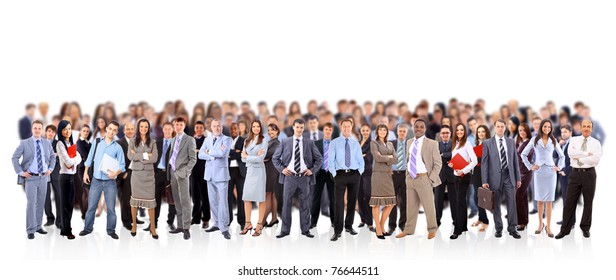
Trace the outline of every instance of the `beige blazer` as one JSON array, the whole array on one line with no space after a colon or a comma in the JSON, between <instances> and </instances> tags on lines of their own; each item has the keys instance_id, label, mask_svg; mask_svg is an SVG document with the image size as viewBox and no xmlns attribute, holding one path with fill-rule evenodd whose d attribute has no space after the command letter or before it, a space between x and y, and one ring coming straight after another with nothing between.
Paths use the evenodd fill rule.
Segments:
<instances>
[{"instance_id":1,"label":"beige blazer","mask_svg":"<svg viewBox=\"0 0 616 280\"><path fill-rule=\"evenodd\" d=\"M438 145L438 142L435 141L424 136L424 140L422 145L421 156L427 170L427 174L433 188L439 186L441 182L439 174L442 166L442 161ZM413 141L407 141L407 151L410 151ZM407 180L410 180L410 176L407 167L406 177L407 175Z\"/></svg>"}]
</instances>

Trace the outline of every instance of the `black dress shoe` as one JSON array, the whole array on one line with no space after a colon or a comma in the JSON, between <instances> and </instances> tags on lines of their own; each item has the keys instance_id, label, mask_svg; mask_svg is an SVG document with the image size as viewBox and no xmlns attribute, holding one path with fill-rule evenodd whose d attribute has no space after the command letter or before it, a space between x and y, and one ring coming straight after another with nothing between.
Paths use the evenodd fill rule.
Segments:
<instances>
[{"instance_id":1,"label":"black dress shoe","mask_svg":"<svg viewBox=\"0 0 616 280\"><path fill-rule=\"evenodd\" d=\"M555 239L561 239L568 235L568 233L559 232L555 237Z\"/></svg>"},{"instance_id":2,"label":"black dress shoe","mask_svg":"<svg viewBox=\"0 0 616 280\"><path fill-rule=\"evenodd\" d=\"M289 235L289 233L285 233L281 232L280 234L276 235L276 238L281 238L285 237Z\"/></svg>"},{"instance_id":3,"label":"black dress shoe","mask_svg":"<svg viewBox=\"0 0 616 280\"><path fill-rule=\"evenodd\" d=\"M54 219L48 219L46 223L45 222L44 226L52 226L54 223L55 222Z\"/></svg>"},{"instance_id":4,"label":"black dress shoe","mask_svg":"<svg viewBox=\"0 0 616 280\"><path fill-rule=\"evenodd\" d=\"M28 235L27 233L27 238L30 239L34 239L34 237L35 237L33 233L29 233Z\"/></svg>"},{"instance_id":5,"label":"black dress shoe","mask_svg":"<svg viewBox=\"0 0 616 280\"><path fill-rule=\"evenodd\" d=\"M533 215L538 213L538 210L536 209L534 209L530 211L529 214Z\"/></svg>"},{"instance_id":6,"label":"black dress shoe","mask_svg":"<svg viewBox=\"0 0 616 280\"><path fill-rule=\"evenodd\" d=\"M183 230L183 238L186 240L190 239L190 233L188 229L184 229L186 230Z\"/></svg>"},{"instance_id":7,"label":"black dress shoe","mask_svg":"<svg viewBox=\"0 0 616 280\"><path fill-rule=\"evenodd\" d=\"M138 220L137 218L136 223L139 224L144 224L145 222L141 220Z\"/></svg>"},{"instance_id":8,"label":"black dress shoe","mask_svg":"<svg viewBox=\"0 0 616 280\"><path fill-rule=\"evenodd\" d=\"M334 234L330 240L334 242L338 240L340 237L341 239L341 234L339 233L334 233Z\"/></svg>"},{"instance_id":9,"label":"black dress shoe","mask_svg":"<svg viewBox=\"0 0 616 280\"><path fill-rule=\"evenodd\" d=\"M170 230L175 230L176 228L176 226L172 223L167 223L168 226Z\"/></svg>"},{"instance_id":10,"label":"black dress shoe","mask_svg":"<svg viewBox=\"0 0 616 280\"><path fill-rule=\"evenodd\" d=\"M209 232L207 233L217 231L220 229L218 227L214 226L210 228L205 230L205 232Z\"/></svg>"},{"instance_id":11,"label":"black dress shoe","mask_svg":"<svg viewBox=\"0 0 616 280\"><path fill-rule=\"evenodd\" d=\"M474 218L477 214L477 212L471 212L468 217L470 219Z\"/></svg>"},{"instance_id":12,"label":"black dress shoe","mask_svg":"<svg viewBox=\"0 0 616 280\"><path fill-rule=\"evenodd\" d=\"M207 229L209 227L209 223L205 221L202 223L202 229Z\"/></svg>"},{"instance_id":13,"label":"black dress shoe","mask_svg":"<svg viewBox=\"0 0 616 280\"><path fill-rule=\"evenodd\" d=\"M191 221L191 225L196 224L200 224L200 221Z\"/></svg>"},{"instance_id":14,"label":"black dress shoe","mask_svg":"<svg viewBox=\"0 0 616 280\"><path fill-rule=\"evenodd\" d=\"M123 224L123 227L130 231L132 230L132 225L128 224L127 226L127 224Z\"/></svg>"},{"instance_id":15,"label":"black dress shoe","mask_svg":"<svg viewBox=\"0 0 616 280\"><path fill-rule=\"evenodd\" d=\"M351 234L352 235L357 235L358 233L352 228L346 228L345 230L346 232Z\"/></svg>"},{"instance_id":16,"label":"black dress shoe","mask_svg":"<svg viewBox=\"0 0 616 280\"><path fill-rule=\"evenodd\" d=\"M562 225L562 220L555 223L558 225Z\"/></svg>"},{"instance_id":17,"label":"black dress shoe","mask_svg":"<svg viewBox=\"0 0 616 280\"><path fill-rule=\"evenodd\" d=\"M229 232L227 231L223 232L222 233L223 237L228 240L232 239L231 238L231 236Z\"/></svg>"},{"instance_id":18,"label":"black dress shoe","mask_svg":"<svg viewBox=\"0 0 616 280\"><path fill-rule=\"evenodd\" d=\"M497 231L495 234L496 239L497 238L501 238L502 236L502 232L501 231Z\"/></svg>"},{"instance_id":19,"label":"black dress shoe","mask_svg":"<svg viewBox=\"0 0 616 280\"><path fill-rule=\"evenodd\" d=\"M182 233L183 231L183 229L181 228L177 228L168 232L172 234Z\"/></svg>"},{"instance_id":20,"label":"black dress shoe","mask_svg":"<svg viewBox=\"0 0 616 280\"><path fill-rule=\"evenodd\" d=\"M368 229L372 232L376 232L376 230L374 226L370 225L369 227L368 225Z\"/></svg>"},{"instance_id":21,"label":"black dress shoe","mask_svg":"<svg viewBox=\"0 0 616 280\"><path fill-rule=\"evenodd\" d=\"M384 241L385 237L384 235L383 235L376 235L378 239L383 239Z\"/></svg>"},{"instance_id":22,"label":"black dress shoe","mask_svg":"<svg viewBox=\"0 0 616 280\"><path fill-rule=\"evenodd\" d=\"M112 239L117 239L115 240L119 239L119 237L114 231L114 233L108 234Z\"/></svg>"},{"instance_id":23,"label":"black dress shoe","mask_svg":"<svg viewBox=\"0 0 616 280\"><path fill-rule=\"evenodd\" d=\"M452 239L457 239L459 235L457 234L452 234L450 237L450 239L454 240Z\"/></svg>"},{"instance_id":24,"label":"black dress shoe","mask_svg":"<svg viewBox=\"0 0 616 280\"><path fill-rule=\"evenodd\" d=\"M36 232L40 234L47 234L48 232L42 229L38 229Z\"/></svg>"},{"instance_id":25,"label":"black dress shoe","mask_svg":"<svg viewBox=\"0 0 616 280\"><path fill-rule=\"evenodd\" d=\"M305 231L307 232L302 232L302 236L303 235L309 238L314 238L314 235L309 232L311 231Z\"/></svg>"},{"instance_id":26,"label":"black dress shoe","mask_svg":"<svg viewBox=\"0 0 616 280\"><path fill-rule=\"evenodd\" d=\"M73 233L69 233L64 235L66 236L68 240L72 240L75 239L75 235L71 234Z\"/></svg>"},{"instance_id":27,"label":"black dress shoe","mask_svg":"<svg viewBox=\"0 0 616 280\"><path fill-rule=\"evenodd\" d=\"M389 236L393 235L393 232L385 232L384 231L383 236Z\"/></svg>"},{"instance_id":28,"label":"black dress shoe","mask_svg":"<svg viewBox=\"0 0 616 280\"><path fill-rule=\"evenodd\" d=\"M387 232L387 234L391 235L395 232L395 228L389 228Z\"/></svg>"},{"instance_id":29,"label":"black dress shoe","mask_svg":"<svg viewBox=\"0 0 616 280\"><path fill-rule=\"evenodd\" d=\"M357 226L360 228L365 226L365 224L366 223L362 222Z\"/></svg>"},{"instance_id":30,"label":"black dress shoe","mask_svg":"<svg viewBox=\"0 0 616 280\"><path fill-rule=\"evenodd\" d=\"M85 236L91 233L91 232L84 230L82 230L79 234L79 236Z\"/></svg>"},{"instance_id":31,"label":"black dress shoe","mask_svg":"<svg viewBox=\"0 0 616 280\"><path fill-rule=\"evenodd\" d=\"M146 231L150 231L150 229L151 225L148 226L142 230ZM155 226L156 229L159 227Z\"/></svg>"},{"instance_id":32,"label":"black dress shoe","mask_svg":"<svg viewBox=\"0 0 616 280\"><path fill-rule=\"evenodd\" d=\"M517 229L517 231L524 231L526 226L524 225L520 226L518 226Z\"/></svg>"},{"instance_id":33,"label":"black dress shoe","mask_svg":"<svg viewBox=\"0 0 616 280\"><path fill-rule=\"evenodd\" d=\"M510 232L509 235L516 239L520 239L521 238L520 234L516 231L512 232Z\"/></svg>"},{"instance_id":34,"label":"black dress shoe","mask_svg":"<svg viewBox=\"0 0 616 280\"><path fill-rule=\"evenodd\" d=\"M308 228L311 229L312 229L316 227L316 224L310 224L312 225ZM269 225L268 224L268 226L269 226Z\"/></svg>"},{"instance_id":35,"label":"black dress shoe","mask_svg":"<svg viewBox=\"0 0 616 280\"><path fill-rule=\"evenodd\" d=\"M583 231L583 235L585 238L589 238L590 236L590 232L588 231Z\"/></svg>"}]
</instances>

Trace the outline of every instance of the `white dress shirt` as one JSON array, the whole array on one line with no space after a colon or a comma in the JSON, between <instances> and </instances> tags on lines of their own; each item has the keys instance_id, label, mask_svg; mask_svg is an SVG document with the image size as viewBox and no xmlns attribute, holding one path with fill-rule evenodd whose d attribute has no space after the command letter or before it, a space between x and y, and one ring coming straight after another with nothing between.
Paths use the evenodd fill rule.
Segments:
<instances>
[{"instance_id":1,"label":"white dress shirt","mask_svg":"<svg viewBox=\"0 0 616 280\"><path fill-rule=\"evenodd\" d=\"M234 159L230 161L229 166L230 167L239 167L238 161ZM233 138L231 148L233 150L235 150L237 139L238 141L239 137L238 135L237 137Z\"/></svg>"},{"instance_id":2,"label":"white dress shirt","mask_svg":"<svg viewBox=\"0 0 616 280\"><path fill-rule=\"evenodd\" d=\"M577 136L571 138L568 149L568 153L571 160L571 167L576 168L591 168L596 166L599 162L602 155L602 150L600 142L596 139L591 136L587 137L587 147L586 151L582 151L582 147L584 140L584 136ZM579 161L582 165L578 164ZM592 156L588 155L592 153Z\"/></svg>"},{"instance_id":3,"label":"white dress shirt","mask_svg":"<svg viewBox=\"0 0 616 280\"><path fill-rule=\"evenodd\" d=\"M456 143L455 149L452 152L452 158L458 154L464 158L469 164L461 170L465 174L466 174L470 173L477 164L478 163L476 154L474 152L472 144L468 141L466 141L463 147L458 147L459 143ZM456 175L454 170L454 175Z\"/></svg>"},{"instance_id":4,"label":"white dress shirt","mask_svg":"<svg viewBox=\"0 0 616 280\"><path fill-rule=\"evenodd\" d=\"M303 141L303 137L299 137L293 136L293 144L291 154L292 152L292 157L287 168L291 173L295 173L294 167L295 161L295 148L297 144L299 144L300 158L300 174L303 174L307 169L306 165L304 161ZM299 142L297 142L297 139L299 139Z\"/></svg>"},{"instance_id":5,"label":"white dress shirt","mask_svg":"<svg viewBox=\"0 0 616 280\"><path fill-rule=\"evenodd\" d=\"M408 157L409 161L407 164L407 170L411 171L410 170L410 167L411 155L415 145L416 147L417 145L416 164L417 174L426 173L427 173L427 169L423 160L421 156L421 153L423 144L425 137L425 135L418 139L414 139L413 142L409 148L409 152Z\"/></svg>"}]
</instances>

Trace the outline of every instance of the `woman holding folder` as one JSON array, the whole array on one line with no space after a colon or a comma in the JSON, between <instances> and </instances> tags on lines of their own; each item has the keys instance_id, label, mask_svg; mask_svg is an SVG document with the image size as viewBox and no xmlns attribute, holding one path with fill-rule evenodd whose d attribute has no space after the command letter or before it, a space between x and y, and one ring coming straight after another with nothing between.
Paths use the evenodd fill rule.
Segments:
<instances>
[{"instance_id":1,"label":"woman holding folder","mask_svg":"<svg viewBox=\"0 0 616 280\"><path fill-rule=\"evenodd\" d=\"M468 230L467 227L467 201L466 199L471 177L469 174L477 164L477 157L474 151L471 143L467 141L467 130L464 124L458 123L455 127L455 131L452 142L452 159L448 164L454 171L455 178L454 183L456 190L457 207L456 212L457 217L454 221L454 231L450 238L451 239L457 239L459 235Z\"/></svg>"},{"instance_id":2,"label":"woman holding folder","mask_svg":"<svg viewBox=\"0 0 616 280\"><path fill-rule=\"evenodd\" d=\"M77 165L82 161L82 157L77 153L72 136L72 130L70 122L66 120L63 120L58 123L56 149L60 163L59 179L60 191L60 204L63 208L58 210L58 213L61 218L61 230L60 234L67 237L70 241L75 238L72 232L71 221L72 217L75 187L75 181L77 169Z\"/></svg>"},{"instance_id":3,"label":"woman holding folder","mask_svg":"<svg viewBox=\"0 0 616 280\"><path fill-rule=\"evenodd\" d=\"M474 169L472 176L473 185L481 189L482 181L481 172L481 168L479 163L481 159L482 147L483 149L482 143L486 140L491 137L489 128L485 125L481 125L477 127L475 141L475 145L476 145L474 149L477 156L477 160L478 162ZM479 229L480 232L484 232L487 228L489 224L489 220L485 209L481 207L478 207L478 220L471 225L473 227L481 226ZM478 190L476 190L474 198L475 202L478 206Z\"/></svg>"}]
</instances>

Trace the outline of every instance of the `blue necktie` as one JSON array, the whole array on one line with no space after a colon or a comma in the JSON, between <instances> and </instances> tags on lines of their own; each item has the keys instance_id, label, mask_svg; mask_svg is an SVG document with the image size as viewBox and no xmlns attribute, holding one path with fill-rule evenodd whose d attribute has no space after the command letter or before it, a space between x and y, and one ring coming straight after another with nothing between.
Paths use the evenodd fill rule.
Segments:
<instances>
[{"instance_id":1,"label":"blue necktie","mask_svg":"<svg viewBox=\"0 0 616 280\"><path fill-rule=\"evenodd\" d=\"M350 146L348 140L349 140L347 137L345 144L345 164L347 168L349 168L351 164L351 157Z\"/></svg>"},{"instance_id":2,"label":"blue necktie","mask_svg":"<svg viewBox=\"0 0 616 280\"><path fill-rule=\"evenodd\" d=\"M294 165L294 170L296 174L300 174L300 169L300 147L299 149L300 143L300 139L296 139L296 143L294 151L295 160Z\"/></svg>"},{"instance_id":3,"label":"blue necktie","mask_svg":"<svg viewBox=\"0 0 616 280\"><path fill-rule=\"evenodd\" d=\"M165 167L164 163L166 159L167 152L169 147L169 140L164 140L163 143L164 143L163 148L161 159L159 165L159 169L165 169Z\"/></svg>"},{"instance_id":4,"label":"blue necktie","mask_svg":"<svg viewBox=\"0 0 616 280\"><path fill-rule=\"evenodd\" d=\"M38 174L43 173L43 168L42 155L40 145L40 141L42 140L36 140L37 145L36 146L37 159L38 167Z\"/></svg>"}]
</instances>

